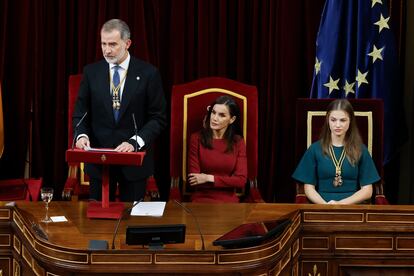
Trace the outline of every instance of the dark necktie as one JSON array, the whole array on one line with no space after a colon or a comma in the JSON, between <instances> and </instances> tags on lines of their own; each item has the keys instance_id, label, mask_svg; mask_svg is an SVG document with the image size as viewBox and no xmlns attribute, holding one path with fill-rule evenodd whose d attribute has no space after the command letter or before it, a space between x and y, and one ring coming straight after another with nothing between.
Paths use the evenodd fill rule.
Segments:
<instances>
[{"instance_id":1,"label":"dark necktie","mask_svg":"<svg viewBox=\"0 0 414 276\"><path fill-rule=\"evenodd\" d=\"M120 81L120 76L118 71L120 67L120 66L117 65L112 68L114 68L113 81L113 106L113 113L115 121L117 122L118 120L120 105L120 97L121 87L119 87Z\"/></svg>"}]
</instances>

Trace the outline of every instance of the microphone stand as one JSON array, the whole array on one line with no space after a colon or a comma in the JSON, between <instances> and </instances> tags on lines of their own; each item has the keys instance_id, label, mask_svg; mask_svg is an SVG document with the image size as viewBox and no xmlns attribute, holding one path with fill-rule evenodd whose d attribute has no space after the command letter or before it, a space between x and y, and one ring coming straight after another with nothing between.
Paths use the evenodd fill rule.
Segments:
<instances>
[{"instance_id":1,"label":"microphone stand","mask_svg":"<svg viewBox=\"0 0 414 276\"><path fill-rule=\"evenodd\" d=\"M72 151L74 148L75 143L77 136L78 128L85 118L88 113L88 112L87 110L76 125L74 131L74 136L72 142Z\"/></svg>"},{"instance_id":2,"label":"microphone stand","mask_svg":"<svg viewBox=\"0 0 414 276\"><path fill-rule=\"evenodd\" d=\"M202 243L202 250L205 250L205 245L204 238L199 225L197 218L189 208L185 206L181 203L176 200L174 200L175 203L184 209L187 213L191 215L195 221L197 227Z\"/></svg>"},{"instance_id":3,"label":"microphone stand","mask_svg":"<svg viewBox=\"0 0 414 276\"><path fill-rule=\"evenodd\" d=\"M135 114L133 112L132 115L134 127L135 137L135 152L139 151L138 150L139 145L138 144L137 126L135 118Z\"/></svg>"},{"instance_id":4,"label":"microphone stand","mask_svg":"<svg viewBox=\"0 0 414 276\"><path fill-rule=\"evenodd\" d=\"M136 201L132 206L124 210L121 215L117 222L114 232L112 241L112 245L111 249L115 249L115 240L118 230L120 223L124 216L130 211L137 205L141 202L143 201L143 199L139 199L141 200Z\"/></svg>"}]
</instances>

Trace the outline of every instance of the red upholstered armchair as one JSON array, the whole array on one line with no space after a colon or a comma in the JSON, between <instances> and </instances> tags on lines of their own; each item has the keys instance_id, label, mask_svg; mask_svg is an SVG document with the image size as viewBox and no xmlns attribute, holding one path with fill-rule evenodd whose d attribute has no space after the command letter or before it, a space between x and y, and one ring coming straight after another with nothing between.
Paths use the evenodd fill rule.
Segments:
<instances>
[{"instance_id":1,"label":"red upholstered armchair","mask_svg":"<svg viewBox=\"0 0 414 276\"><path fill-rule=\"evenodd\" d=\"M379 99L351 99L349 100L353 107L355 112L358 127L364 143L372 157L382 180L374 184L374 190L373 201L376 204L388 204L388 200L384 197L383 188L383 132L383 102ZM328 105L333 99L298 99L296 109L296 155L297 164L298 163L306 149L314 142L319 139L320 130L325 120L326 110ZM296 183L296 203L308 203L304 190L304 185L301 183Z\"/></svg>"},{"instance_id":2,"label":"red upholstered armchair","mask_svg":"<svg viewBox=\"0 0 414 276\"><path fill-rule=\"evenodd\" d=\"M236 192L244 202L263 202L257 187L258 143L258 106L257 91L256 87L248 85L228 79L217 77L210 77L179 85L174 85L172 90L171 101L171 119L170 142L170 166L171 182L170 199L181 200L187 201L191 191L187 184L187 159L188 145L191 134L201 129L203 119L206 113L206 107L219 96L225 94L234 97L240 108L241 114L241 123L247 151L249 185L244 189Z\"/></svg>"},{"instance_id":3,"label":"red upholstered armchair","mask_svg":"<svg viewBox=\"0 0 414 276\"><path fill-rule=\"evenodd\" d=\"M0 180L0 201L10 201L19 200L34 201L38 201L43 180L40 178L34 179L36 178L31 178L27 179L18 179Z\"/></svg>"},{"instance_id":4,"label":"red upholstered armchair","mask_svg":"<svg viewBox=\"0 0 414 276\"><path fill-rule=\"evenodd\" d=\"M78 198L89 198L89 180L88 176L84 172L84 163L69 163L68 176L65 185L64 189L72 189L74 195L78 196ZM78 91L80 86L82 75L78 74L69 76L68 91L69 89L68 98L68 148L72 148L73 139L73 135L72 116L77 98ZM153 177L150 177L147 182L147 195L151 198L159 196L158 188Z\"/></svg>"},{"instance_id":5,"label":"red upholstered armchair","mask_svg":"<svg viewBox=\"0 0 414 276\"><path fill-rule=\"evenodd\" d=\"M42 184L42 178L34 179L36 178L25 179L12 179L0 180L0 201L9 201L20 200L37 201L39 198L40 191ZM3 131L2 118L2 112L1 87L0 83L0 124L1 132ZM1 141L0 152L0 159L3 152L4 141ZM0 134L3 135L3 133Z\"/></svg>"}]
</instances>

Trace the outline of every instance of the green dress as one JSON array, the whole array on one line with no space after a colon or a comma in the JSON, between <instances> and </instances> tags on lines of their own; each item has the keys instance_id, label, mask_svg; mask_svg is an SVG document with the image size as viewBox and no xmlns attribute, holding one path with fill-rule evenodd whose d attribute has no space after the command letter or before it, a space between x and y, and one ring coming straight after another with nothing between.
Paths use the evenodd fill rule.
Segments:
<instances>
[{"instance_id":1,"label":"green dress","mask_svg":"<svg viewBox=\"0 0 414 276\"><path fill-rule=\"evenodd\" d=\"M379 176L374 163L365 145L363 145L361 157L357 165L353 166L346 157L343 163L341 176L343 181L342 185L338 187L333 187L333 182L335 175L335 166L330 156L323 154L320 141L317 141L308 148L292 176L297 181L307 184L315 185L317 190L323 199L327 202L331 200L339 201L350 196L360 189L360 187L374 183L380 180L380 176ZM339 159L343 149L343 147L334 147L333 148L337 159Z\"/></svg>"}]
</instances>

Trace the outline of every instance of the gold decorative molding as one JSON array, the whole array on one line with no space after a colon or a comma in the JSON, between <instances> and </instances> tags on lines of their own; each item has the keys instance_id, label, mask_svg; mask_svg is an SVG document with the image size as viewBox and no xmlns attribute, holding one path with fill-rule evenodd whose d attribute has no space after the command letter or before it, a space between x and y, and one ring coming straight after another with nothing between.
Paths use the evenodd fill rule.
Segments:
<instances>
[{"instance_id":1,"label":"gold decorative molding","mask_svg":"<svg viewBox=\"0 0 414 276\"><path fill-rule=\"evenodd\" d=\"M335 250L350 250L365 251L369 250L378 251L378 250L382 251L393 250L394 245L393 237L375 236L358 236L360 237L352 236L335 236ZM351 242L355 242L356 246L350 246L349 243ZM348 244L347 246L341 245L342 242ZM383 242L384 246L380 243Z\"/></svg>"},{"instance_id":2,"label":"gold decorative molding","mask_svg":"<svg viewBox=\"0 0 414 276\"><path fill-rule=\"evenodd\" d=\"M29 266L31 269L32 265L33 259L32 257L24 245L22 247L22 256L23 258Z\"/></svg>"},{"instance_id":3,"label":"gold decorative molding","mask_svg":"<svg viewBox=\"0 0 414 276\"><path fill-rule=\"evenodd\" d=\"M46 272L46 276L60 276L60 274L55 274L50 272Z\"/></svg>"},{"instance_id":4,"label":"gold decorative molding","mask_svg":"<svg viewBox=\"0 0 414 276\"><path fill-rule=\"evenodd\" d=\"M33 259L32 267L32 271L36 274L34 275L41 276L45 275L45 269L43 268Z\"/></svg>"},{"instance_id":5,"label":"gold decorative molding","mask_svg":"<svg viewBox=\"0 0 414 276\"><path fill-rule=\"evenodd\" d=\"M305 236L303 237L302 238L302 249L305 250L329 250L329 237L323 236ZM317 242L319 241L322 245L322 243L326 245L325 246L315 247L306 246L306 242L309 241L313 241Z\"/></svg>"},{"instance_id":6,"label":"gold decorative molding","mask_svg":"<svg viewBox=\"0 0 414 276\"><path fill-rule=\"evenodd\" d=\"M302 275L313 276L321 276L321 273L317 271L319 270L317 263L318 264L326 267L326 274L323 275L330 275L329 272L329 270L328 261L303 261L301 262L302 270ZM311 272L308 272L304 271L304 264L305 264L308 263L313 264Z\"/></svg>"},{"instance_id":7,"label":"gold decorative molding","mask_svg":"<svg viewBox=\"0 0 414 276\"><path fill-rule=\"evenodd\" d=\"M24 225L22 220L20 216L15 212L13 212L13 220L14 222L21 231L22 233L23 231L23 226L24 228L23 224Z\"/></svg>"},{"instance_id":8,"label":"gold decorative molding","mask_svg":"<svg viewBox=\"0 0 414 276\"><path fill-rule=\"evenodd\" d=\"M21 252L21 242L19 238L15 235L13 235L13 247L18 254L22 253Z\"/></svg>"},{"instance_id":9,"label":"gold decorative molding","mask_svg":"<svg viewBox=\"0 0 414 276\"><path fill-rule=\"evenodd\" d=\"M399 251L414 251L414 237L396 237L396 250Z\"/></svg>"},{"instance_id":10,"label":"gold decorative molding","mask_svg":"<svg viewBox=\"0 0 414 276\"><path fill-rule=\"evenodd\" d=\"M183 151L182 160L182 178L184 182L187 178L187 132L188 104L188 100L194 97L209 93L221 93L230 95L243 101L243 123L242 128L244 140L246 141L247 133L247 97L229 90L220 88L210 88L202 90L190 94L184 95L183 102L183 142L182 147Z\"/></svg>"},{"instance_id":11,"label":"gold decorative molding","mask_svg":"<svg viewBox=\"0 0 414 276\"><path fill-rule=\"evenodd\" d=\"M16 276L20 276L21 274L21 270L20 265L14 258L13 261L13 274L11 275Z\"/></svg>"},{"instance_id":12,"label":"gold decorative molding","mask_svg":"<svg viewBox=\"0 0 414 276\"><path fill-rule=\"evenodd\" d=\"M368 141L367 142L367 147L370 154L372 157L373 136L373 115L371 111L355 111L354 114L359 117L366 117L367 119L368 134L367 137ZM307 149L312 143L312 127L313 117L317 116L321 117L321 116L325 117L326 115L326 111L308 111L307 116Z\"/></svg>"},{"instance_id":13,"label":"gold decorative molding","mask_svg":"<svg viewBox=\"0 0 414 276\"><path fill-rule=\"evenodd\" d=\"M0 247L9 247L11 244L11 234L0 234ZM3 243L3 239L4 237L4 241Z\"/></svg>"},{"instance_id":14,"label":"gold decorative molding","mask_svg":"<svg viewBox=\"0 0 414 276\"><path fill-rule=\"evenodd\" d=\"M398 223L400 224L405 223L410 224L414 224L414 214L412 213L367 213L366 216L366 221L370 223L388 223L392 222L393 223Z\"/></svg>"},{"instance_id":15,"label":"gold decorative molding","mask_svg":"<svg viewBox=\"0 0 414 276\"><path fill-rule=\"evenodd\" d=\"M293 257L297 256L296 255L299 251L299 239L295 239L297 240L293 243L292 247Z\"/></svg>"},{"instance_id":16,"label":"gold decorative molding","mask_svg":"<svg viewBox=\"0 0 414 276\"><path fill-rule=\"evenodd\" d=\"M316 276L320 276L320 273L318 273L318 269L316 263L313 267L313 274L311 275ZM312 276L310 275L312 274L308 273L309 276Z\"/></svg>"},{"instance_id":17,"label":"gold decorative molding","mask_svg":"<svg viewBox=\"0 0 414 276\"><path fill-rule=\"evenodd\" d=\"M47 246L44 244L38 242L38 241L34 241L35 245L33 247L37 253L54 260L62 261L71 263L80 264L87 264L88 262L89 257L88 253L79 253L68 250L58 249Z\"/></svg>"},{"instance_id":18,"label":"gold decorative molding","mask_svg":"<svg viewBox=\"0 0 414 276\"><path fill-rule=\"evenodd\" d=\"M363 212L359 213L351 212L322 212L304 211L303 214L303 221L306 222L320 222L343 223L347 223L364 222L364 214Z\"/></svg>"},{"instance_id":19,"label":"gold decorative molding","mask_svg":"<svg viewBox=\"0 0 414 276\"><path fill-rule=\"evenodd\" d=\"M96 253L92 253L91 256L91 264L151 264L153 261L152 254L114 254Z\"/></svg>"},{"instance_id":20,"label":"gold decorative molding","mask_svg":"<svg viewBox=\"0 0 414 276\"><path fill-rule=\"evenodd\" d=\"M10 218L11 210L9 209L0 209L0 220L10 220Z\"/></svg>"},{"instance_id":21,"label":"gold decorative molding","mask_svg":"<svg viewBox=\"0 0 414 276\"><path fill-rule=\"evenodd\" d=\"M287 266L291 259L291 249L289 249L282 258L281 263L281 267L280 271L281 271Z\"/></svg>"},{"instance_id":22,"label":"gold decorative molding","mask_svg":"<svg viewBox=\"0 0 414 276\"><path fill-rule=\"evenodd\" d=\"M202 254L198 253L200 254L155 254L154 259L155 257L154 263L157 264L203 264L214 265L216 262L216 256L214 253Z\"/></svg>"}]
</instances>

